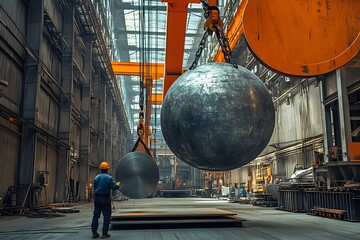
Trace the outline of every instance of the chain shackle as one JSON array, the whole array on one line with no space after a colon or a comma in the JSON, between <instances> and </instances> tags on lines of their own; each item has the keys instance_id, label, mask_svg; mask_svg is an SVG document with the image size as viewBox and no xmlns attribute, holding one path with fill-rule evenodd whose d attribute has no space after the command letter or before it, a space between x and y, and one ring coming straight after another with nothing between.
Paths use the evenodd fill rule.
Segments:
<instances>
[{"instance_id":1,"label":"chain shackle","mask_svg":"<svg viewBox=\"0 0 360 240\"><path fill-rule=\"evenodd\" d=\"M195 58L189 69L192 70L196 68L202 52L205 47L206 41L208 36L215 32L215 34L224 56L225 62L232 64L235 68L239 68L237 64L232 58L230 45L223 31L224 26L223 22L220 17L220 12L218 6L209 6L208 2L204 0L201 0L202 6L203 4L204 15L206 19L204 26L205 31L201 40L199 46L195 55Z\"/></svg>"},{"instance_id":2,"label":"chain shackle","mask_svg":"<svg viewBox=\"0 0 360 240\"><path fill-rule=\"evenodd\" d=\"M137 126L137 133L139 137L142 137L143 136L145 132L144 121L144 111L141 109L139 112L139 122Z\"/></svg>"}]
</instances>

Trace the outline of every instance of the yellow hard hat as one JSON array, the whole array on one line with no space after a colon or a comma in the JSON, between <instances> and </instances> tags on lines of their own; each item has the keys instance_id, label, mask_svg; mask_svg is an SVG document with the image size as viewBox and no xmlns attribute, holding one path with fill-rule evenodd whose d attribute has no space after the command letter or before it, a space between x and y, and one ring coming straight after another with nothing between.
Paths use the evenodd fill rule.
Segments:
<instances>
[{"instance_id":1,"label":"yellow hard hat","mask_svg":"<svg viewBox=\"0 0 360 240\"><path fill-rule=\"evenodd\" d=\"M105 170L110 168L110 167L109 163L105 162L102 162L99 167L100 169Z\"/></svg>"}]
</instances>

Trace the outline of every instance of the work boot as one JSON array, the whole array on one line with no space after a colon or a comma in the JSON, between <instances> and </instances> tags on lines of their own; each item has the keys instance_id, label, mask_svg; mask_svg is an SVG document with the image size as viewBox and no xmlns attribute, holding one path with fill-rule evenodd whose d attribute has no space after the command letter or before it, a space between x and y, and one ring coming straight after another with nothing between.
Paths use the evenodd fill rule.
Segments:
<instances>
[{"instance_id":1,"label":"work boot","mask_svg":"<svg viewBox=\"0 0 360 240\"><path fill-rule=\"evenodd\" d=\"M103 233L102 238L103 239L110 238L111 235L107 233Z\"/></svg>"},{"instance_id":2,"label":"work boot","mask_svg":"<svg viewBox=\"0 0 360 240\"><path fill-rule=\"evenodd\" d=\"M99 233L95 232L93 232L92 237L94 239L99 237L100 236Z\"/></svg>"}]
</instances>

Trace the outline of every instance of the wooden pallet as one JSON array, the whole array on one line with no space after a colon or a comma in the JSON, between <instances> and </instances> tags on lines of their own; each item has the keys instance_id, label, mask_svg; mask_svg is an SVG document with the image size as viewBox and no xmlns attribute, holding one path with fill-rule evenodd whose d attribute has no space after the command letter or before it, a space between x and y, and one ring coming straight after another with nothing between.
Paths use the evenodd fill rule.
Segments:
<instances>
[{"instance_id":1,"label":"wooden pallet","mask_svg":"<svg viewBox=\"0 0 360 240\"><path fill-rule=\"evenodd\" d=\"M342 220L346 218L347 212L348 211L336 209L332 209L316 207L313 209L311 209L311 213L314 215L319 216L336 219L338 219Z\"/></svg>"}]
</instances>

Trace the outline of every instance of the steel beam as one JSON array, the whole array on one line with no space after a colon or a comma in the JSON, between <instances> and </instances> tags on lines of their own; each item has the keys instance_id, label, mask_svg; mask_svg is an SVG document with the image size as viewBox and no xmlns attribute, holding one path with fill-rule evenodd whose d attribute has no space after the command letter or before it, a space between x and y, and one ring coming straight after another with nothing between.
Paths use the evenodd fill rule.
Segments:
<instances>
[{"instance_id":1,"label":"steel beam","mask_svg":"<svg viewBox=\"0 0 360 240\"><path fill-rule=\"evenodd\" d=\"M184 52L184 48L186 32L186 27L188 8L188 3L200 3L200 0L162 0L162 2L167 2L167 20L166 41L165 64L165 70L163 92L164 97L170 87L183 72L182 68Z\"/></svg>"},{"instance_id":2,"label":"steel beam","mask_svg":"<svg viewBox=\"0 0 360 240\"><path fill-rule=\"evenodd\" d=\"M112 66L114 74L117 75L135 76L139 76L143 75L143 79L149 78L149 77L154 80L158 80L164 76L164 63L149 63L127 62L112 62Z\"/></svg>"},{"instance_id":3,"label":"steel beam","mask_svg":"<svg viewBox=\"0 0 360 240\"><path fill-rule=\"evenodd\" d=\"M186 7L188 3L185 2L194 3L200 3L200 0L162 0L162 2L166 2L176 4L178 3L183 4L180 2L182 2L186 3ZM121 6L122 9L127 10L139 10L139 6L131 3L122 3ZM159 12L168 10L167 9L166 6L150 6L146 5L145 8L146 10L151 11L159 11ZM195 8L193 9L189 9L190 14L191 13L194 13L203 14L203 9L199 8Z\"/></svg>"},{"instance_id":4,"label":"steel beam","mask_svg":"<svg viewBox=\"0 0 360 240\"><path fill-rule=\"evenodd\" d=\"M60 98L59 139L64 143L69 146L71 145L71 136L70 131L72 127L71 117L72 109L73 81L73 63L74 41L75 36L74 32L75 10L74 5L72 1L67 1L68 7L64 8L63 25L63 36L68 48L63 52L62 61L62 82L61 87L63 88L63 92ZM69 170L70 154L69 149L60 148L59 153L57 167L57 173L55 193L55 202L69 201L65 198L69 195L65 192L70 190L66 188L69 186L70 175Z\"/></svg>"},{"instance_id":5,"label":"steel beam","mask_svg":"<svg viewBox=\"0 0 360 240\"><path fill-rule=\"evenodd\" d=\"M323 142L324 150L324 161L325 163L329 162L331 157L332 137L331 111L330 107L325 105L325 97L326 79L320 81L320 86L319 86L321 101L321 107L323 127L324 136L323 138L324 144Z\"/></svg>"},{"instance_id":6,"label":"steel beam","mask_svg":"<svg viewBox=\"0 0 360 240\"><path fill-rule=\"evenodd\" d=\"M113 154L112 150L113 146L113 139L112 135L113 123L112 119L113 113L113 103L112 98L108 97L109 96L107 93L106 113L105 120L106 118L105 128L105 132L107 137L105 140L105 155L106 153L105 160L107 161L111 164L112 164L114 160L113 158ZM115 166L111 165L111 168L109 172L114 176L113 174L115 173Z\"/></svg>"},{"instance_id":7,"label":"steel beam","mask_svg":"<svg viewBox=\"0 0 360 240\"><path fill-rule=\"evenodd\" d=\"M43 20L44 4L44 0L30 0L28 4L27 21L28 27L26 36L28 44L32 46L32 50L36 53L38 59L34 60L29 54L26 55L25 64L25 77L24 90L23 111L23 118L36 125L38 124L38 108L39 100L38 98L40 89L41 75L41 67L40 56L42 56L42 50L44 19ZM28 198L29 189L34 181L34 163L36 158L37 140L37 132L31 129L29 125L25 124L23 126L20 151L18 179L17 180L19 188L18 197L18 205L22 205Z\"/></svg>"},{"instance_id":8,"label":"steel beam","mask_svg":"<svg viewBox=\"0 0 360 240\"><path fill-rule=\"evenodd\" d=\"M144 31L140 33L142 34L152 36L165 36L166 34L166 32L148 31ZM115 30L117 34L123 34L121 35L128 34L139 34L139 31L131 30ZM194 37L201 38L203 34L201 33L187 33L186 36L189 37Z\"/></svg>"},{"instance_id":9,"label":"steel beam","mask_svg":"<svg viewBox=\"0 0 360 240\"><path fill-rule=\"evenodd\" d=\"M81 107L84 114L81 116L80 143L80 158L79 185L81 190L79 194L79 201L88 201L90 197L88 194L88 185L91 180L89 178L90 150L91 146L90 137L90 128L91 106L91 95L92 65L92 36L85 36L85 45L86 49L84 59L84 69L85 83L82 84L82 90Z\"/></svg>"},{"instance_id":10,"label":"steel beam","mask_svg":"<svg viewBox=\"0 0 360 240\"><path fill-rule=\"evenodd\" d=\"M340 127L340 136L342 152L342 159L343 161L347 161L349 160L348 153L348 143L352 141L351 132L350 120L349 101L348 97L346 79L342 79L342 71L343 70L340 69L336 70L336 77L338 98Z\"/></svg>"},{"instance_id":11,"label":"steel beam","mask_svg":"<svg viewBox=\"0 0 360 240\"><path fill-rule=\"evenodd\" d=\"M106 94L107 90L107 86L101 74L100 77L99 91L100 95L99 96L100 101L99 104L99 121L98 130L97 128L99 135L99 158L98 163L103 162L101 161L106 161L106 153L105 142L106 134L105 130L106 112L106 98L107 98Z\"/></svg>"},{"instance_id":12,"label":"steel beam","mask_svg":"<svg viewBox=\"0 0 360 240\"><path fill-rule=\"evenodd\" d=\"M158 105L162 104L163 99L163 95L161 94L152 94L151 97L151 104L154 105Z\"/></svg>"}]
</instances>

